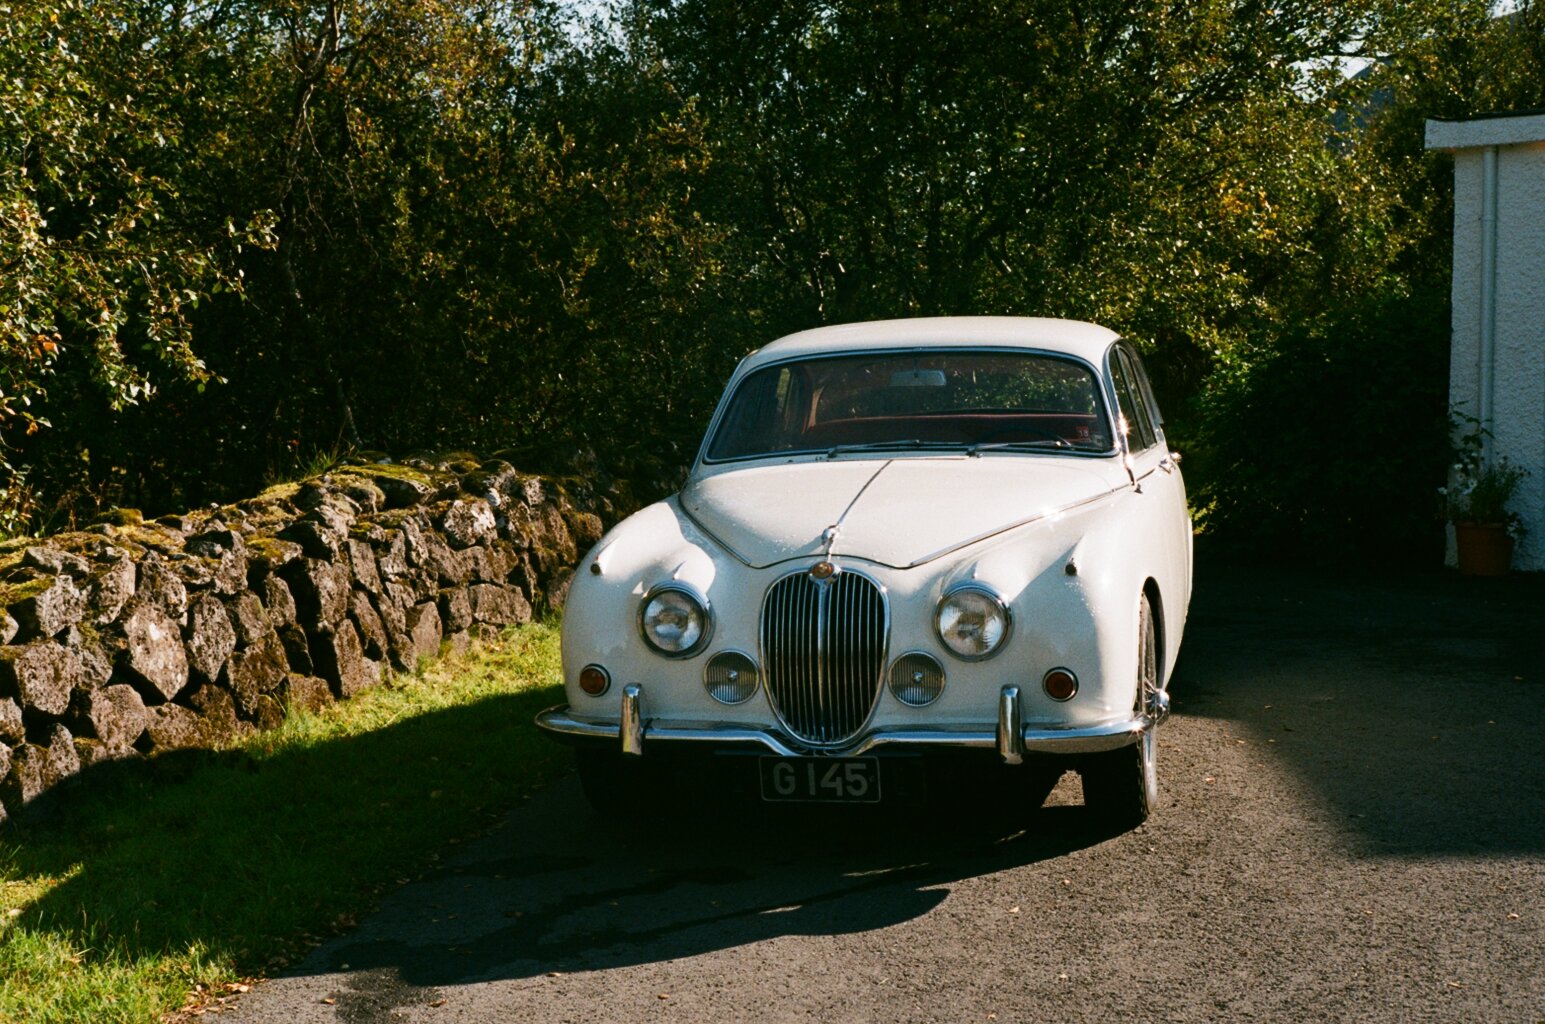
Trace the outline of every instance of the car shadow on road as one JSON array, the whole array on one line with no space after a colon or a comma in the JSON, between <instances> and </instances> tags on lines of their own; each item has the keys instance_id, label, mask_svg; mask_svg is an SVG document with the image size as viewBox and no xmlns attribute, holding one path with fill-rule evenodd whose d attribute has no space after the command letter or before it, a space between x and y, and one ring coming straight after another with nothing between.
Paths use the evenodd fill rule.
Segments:
<instances>
[{"instance_id":1,"label":"car shadow on road","mask_svg":"<svg viewBox=\"0 0 1545 1024\"><path fill-rule=\"evenodd\" d=\"M1202 566L1182 657L1171 686L1177 715L1229 720L1241 744L1286 764L1368 853L1412 857L1545 853L1545 763L1533 730L1545 693L1539 648L1545 617L1545 574L1481 580L1441 571L1369 574L1278 568L1267 574L1244 564Z\"/></svg>"},{"instance_id":2,"label":"car shadow on road","mask_svg":"<svg viewBox=\"0 0 1545 1024\"><path fill-rule=\"evenodd\" d=\"M434 987L484 980L514 980L674 960L784 937L874 932L920 917L941 905L957 881L1063 856L1110 837L1092 828L1080 807L1050 807L1028 814L996 815L971 809L923 818L892 810L793 811L779 814L737 813L712 805L643 826L604 823L585 808L576 784L558 785L511 818L508 824L434 878L393 896L362 930L321 950L300 968L303 973L385 974L403 985ZM542 851L522 850L527 835Z\"/></svg>"},{"instance_id":3,"label":"car shadow on road","mask_svg":"<svg viewBox=\"0 0 1545 1024\"><path fill-rule=\"evenodd\" d=\"M735 802L691 804L693 811L618 825L603 823L587 808L562 748L536 735L531 718L557 695L537 689L415 716L360 735L267 751L190 751L93 767L79 783L49 792L0 835L0 866L5 878L40 891L13 924L124 960L193 948L252 972L269 970L272 953L312 936L352 927L351 911L386 881L423 877L390 891L359 928L314 951L295 969L300 975L391 968L402 985L436 985L479 976L524 977L725 949L771 936L866 931L917 918L937 907L958 879L1055 857L1109 837L1085 828L1079 807L1022 812L1018 819L983 812L977 800L930 811L863 808L727 817ZM481 823L504 823L487 836L446 844L427 870L421 855L431 836L464 836ZM527 778L510 770L510 751L519 743L537 744ZM521 802L524 794L557 775L561 780Z\"/></svg>"}]
</instances>

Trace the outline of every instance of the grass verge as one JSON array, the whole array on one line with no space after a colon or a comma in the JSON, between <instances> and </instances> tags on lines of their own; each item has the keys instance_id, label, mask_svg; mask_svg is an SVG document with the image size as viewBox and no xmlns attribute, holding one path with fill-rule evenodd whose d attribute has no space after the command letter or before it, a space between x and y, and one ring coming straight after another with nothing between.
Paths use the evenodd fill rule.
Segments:
<instances>
[{"instance_id":1,"label":"grass verge","mask_svg":"<svg viewBox=\"0 0 1545 1024\"><path fill-rule=\"evenodd\" d=\"M100 768L0 834L0 1021L28 1024L74 1024L83 1021L146 1024L188 1005L241 989L245 980L277 969L329 934L345 927L382 892L427 868L444 845L483 830L523 796L567 766L566 751L542 738L531 723L535 711L559 699L557 627L534 625L513 630L323 712L293 716L283 727L221 751L184 752Z\"/></svg>"}]
</instances>

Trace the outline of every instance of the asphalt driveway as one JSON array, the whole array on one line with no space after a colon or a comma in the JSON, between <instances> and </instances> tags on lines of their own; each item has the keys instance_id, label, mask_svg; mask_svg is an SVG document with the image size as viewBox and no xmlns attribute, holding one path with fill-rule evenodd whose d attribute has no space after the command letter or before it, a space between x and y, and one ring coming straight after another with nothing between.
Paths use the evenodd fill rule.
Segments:
<instances>
[{"instance_id":1,"label":"asphalt driveway","mask_svg":"<svg viewBox=\"0 0 1545 1024\"><path fill-rule=\"evenodd\" d=\"M1141 829L1114 837L1087 829L1071 775L1038 814L1021 818L905 812L813 817L735 817L719 807L623 833L596 822L570 778L513 812L499 831L447 854L443 871L388 896L377 915L318 951L290 976L261 984L222 1019L277 1024L472 1021L1388 1021L1545 1022L1545 758L1536 729L1545 706L1545 577L1469 581L1449 574L1344 574L1204 565L1173 690L1175 714L1161 735L1161 811Z\"/></svg>"}]
</instances>

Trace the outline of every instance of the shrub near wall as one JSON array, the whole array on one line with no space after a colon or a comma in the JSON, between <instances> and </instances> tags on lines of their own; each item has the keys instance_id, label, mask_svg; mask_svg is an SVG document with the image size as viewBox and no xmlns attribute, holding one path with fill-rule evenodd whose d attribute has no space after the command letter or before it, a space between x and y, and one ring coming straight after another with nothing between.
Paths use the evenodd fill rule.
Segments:
<instances>
[{"instance_id":1,"label":"shrub near wall","mask_svg":"<svg viewBox=\"0 0 1545 1024\"><path fill-rule=\"evenodd\" d=\"M626 487L599 494L589 487L520 474L505 462L346 465L314 480L282 486L239 504L143 523L135 516L42 541L11 541L0 550L0 821L90 764L212 744L279 723L289 707L311 708L354 694L479 631L529 621L535 608L560 605L576 556L601 536L602 520L629 510Z\"/></svg>"}]
</instances>

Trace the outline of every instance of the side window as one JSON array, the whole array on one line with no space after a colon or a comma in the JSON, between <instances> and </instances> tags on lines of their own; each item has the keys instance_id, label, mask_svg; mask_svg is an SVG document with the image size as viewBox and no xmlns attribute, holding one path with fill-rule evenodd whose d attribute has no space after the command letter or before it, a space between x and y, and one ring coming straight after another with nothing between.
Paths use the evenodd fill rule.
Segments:
<instances>
[{"instance_id":1,"label":"side window","mask_svg":"<svg viewBox=\"0 0 1545 1024\"><path fill-rule=\"evenodd\" d=\"M1133 386L1131 367L1119 348L1113 348L1108 355L1108 362L1111 379L1127 434L1128 446L1133 450L1144 450L1154 444L1153 429L1147 417L1145 408L1139 404L1136 390Z\"/></svg>"},{"instance_id":2,"label":"side window","mask_svg":"<svg viewBox=\"0 0 1545 1024\"><path fill-rule=\"evenodd\" d=\"M793 415L793 401L798 398L799 387L789 369L785 367L756 371L741 382L731 405L713 440L709 453L710 458L732 458L757 450L761 445L783 450L791 447L802 425Z\"/></svg>"},{"instance_id":3,"label":"side window","mask_svg":"<svg viewBox=\"0 0 1545 1024\"><path fill-rule=\"evenodd\" d=\"M1164 420L1156 400L1145 368L1140 356L1135 349L1127 349L1131 361L1134 381L1137 383L1143 402L1146 406L1157 435L1162 439L1162 427Z\"/></svg>"},{"instance_id":4,"label":"side window","mask_svg":"<svg viewBox=\"0 0 1545 1024\"><path fill-rule=\"evenodd\" d=\"M1144 371L1135 351L1124 345L1118 350L1127 370L1128 380L1133 393L1133 401L1138 410L1142 432L1144 449L1158 442L1160 420Z\"/></svg>"}]
</instances>

